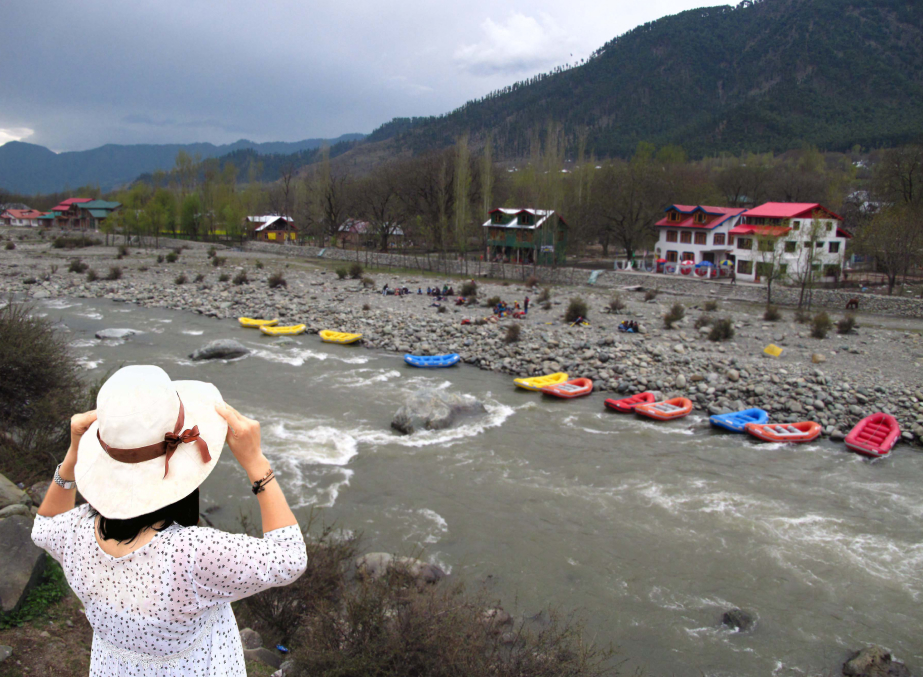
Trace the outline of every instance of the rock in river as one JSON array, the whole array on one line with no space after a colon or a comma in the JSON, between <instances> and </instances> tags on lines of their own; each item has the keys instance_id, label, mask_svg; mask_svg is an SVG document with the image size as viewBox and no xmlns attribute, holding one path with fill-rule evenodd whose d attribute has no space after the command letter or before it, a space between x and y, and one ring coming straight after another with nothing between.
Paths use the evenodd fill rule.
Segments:
<instances>
[{"instance_id":1,"label":"rock in river","mask_svg":"<svg viewBox=\"0 0 923 677\"><path fill-rule=\"evenodd\" d=\"M450 427L460 418L487 413L483 404L472 396L445 392L431 389L424 389L411 394L400 409L396 413L391 423L391 427L407 435L419 430L438 430Z\"/></svg>"},{"instance_id":2,"label":"rock in river","mask_svg":"<svg viewBox=\"0 0 923 677\"><path fill-rule=\"evenodd\" d=\"M751 628L753 624L753 617L748 613L739 608L733 608L724 613L722 620L722 624L726 626L741 632L745 632Z\"/></svg>"},{"instance_id":3,"label":"rock in river","mask_svg":"<svg viewBox=\"0 0 923 677\"><path fill-rule=\"evenodd\" d=\"M904 664L893 660L890 653L881 647L873 645L852 654L843 667L843 675L850 677L910 677L911 673Z\"/></svg>"},{"instance_id":4,"label":"rock in river","mask_svg":"<svg viewBox=\"0 0 923 677\"><path fill-rule=\"evenodd\" d=\"M219 339L210 342L199 349L190 354L190 358L194 360L223 359L231 359L243 356L251 351L238 341L231 339Z\"/></svg>"},{"instance_id":5,"label":"rock in river","mask_svg":"<svg viewBox=\"0 0 923 677\"><path fill-rule=\"evenodd\" d=\"M138 331L126 328L112 328L108 329L104 329L96 332L95 337L98 339L127 339L134 335L139 333Z\"/></svg>"}]
</instances>

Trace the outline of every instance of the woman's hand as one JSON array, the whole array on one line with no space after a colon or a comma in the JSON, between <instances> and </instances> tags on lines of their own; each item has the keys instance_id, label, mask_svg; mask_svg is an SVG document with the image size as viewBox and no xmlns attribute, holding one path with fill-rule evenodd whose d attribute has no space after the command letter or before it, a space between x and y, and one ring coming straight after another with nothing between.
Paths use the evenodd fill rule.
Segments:
<instances>
[{"instance_id":1,"label":"woman's hand","mask_svg":"<svg viewBox=\"0 0 923 677\"><path fill-rule=\"evenodd\" d=\"M97 414L96 409L82 413L76 414L72 416L70 425L71 431L71 447L76 452L83 434L85 434L91 424L97 420Z\"/></svg>"},{"instance_id":2,"label":"woman's hand","mask_svg":"<svg viewBox=\"0 0 923 677\"><path fill-rule=\"evenodd\" d=\"M235 457L247 473L252 481L263 477L269 469L269 463L262 454L259 422L242 415L229 405L224 402L215 406L216 410L228 423L227 443Z\"/></svg>"}]
</instances>

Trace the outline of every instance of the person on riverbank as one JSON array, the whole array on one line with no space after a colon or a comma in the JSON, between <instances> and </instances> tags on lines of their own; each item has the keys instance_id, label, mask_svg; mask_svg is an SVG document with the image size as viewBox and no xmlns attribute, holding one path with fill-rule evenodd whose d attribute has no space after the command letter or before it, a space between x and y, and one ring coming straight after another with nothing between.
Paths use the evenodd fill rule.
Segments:
<instances>
[{"instance_id":1,"label":"person on riverbank","mask_svg":"<svg viewBox=\"0 0 923 677\"><path fill-rule=\"evenodd\" d=\"M264 590L293 582L306 570L306 548L300 528L261 449L259 424L226 405L214 385L196 381L174 381L158 366L128 366L115 373L99 390L96 410L76 415L71 419L71 444L39 509L32 531L33 541L61 563L67 581L83 604L94 633L89 676L153 675L246 677L243 649L231 603ZM220 457L225 440L246 474L262 515L263 539L199 527L199 485L207 478ZM77 485L88 503L74 508Z\"/></svg>"},{"instance_id":2,"label":"person on riverbank","mask_svg":"<svg viewBox=\"0 0 923 677\"><path fill-rule=\"evenodd\" d=\"M528 314L528 312L530 300L528 296L527 295L524 299L523 310L524 314Z\"/></svg>"}]
</instances>

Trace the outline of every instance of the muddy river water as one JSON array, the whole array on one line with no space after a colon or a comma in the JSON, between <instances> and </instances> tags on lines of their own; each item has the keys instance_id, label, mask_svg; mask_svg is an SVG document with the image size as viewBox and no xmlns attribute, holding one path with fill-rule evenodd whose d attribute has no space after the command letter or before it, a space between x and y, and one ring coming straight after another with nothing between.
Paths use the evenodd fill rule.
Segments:
<instances>
[{"instance_id":1,"label":"muddy river water","mask_svg":"<svg viewBox=\"0 0 923 677\"><path fill-rule=\"evenodd\" d=\"M560 402L514 388L510 378L465 366L442 370L413 370L397 355L323 343L312 334L283 343L230 323L187 313L99 301L58 299L41 301L36 310L68 326L67 338L91 376L126 364L157 363L174 377L213 381L228 401L263 423L264 447L297 514L304 518L313 507L324 507L324 520L363 534L365 549L418 555L474 582L491 580L491 590L511 612L530 615L546 605L579 610L596 640L619 646L623 674L641 668L653 675L797 675L836 671L847 652L873 642L889 648L916 673L923 667L923 538L923 454L899 446L890 458L871 463L828 441L798 446L771 445L706 428L700 415L669 423L654 423L604 410L602 395ZM476 395L487 404L489 415L451 430L399 436L388 428L406 393L425 386ZM238 529L240 511L257 513L243 473L227 450L203 489L203 503L220 507L210 515L218 527ZM254 353L233 362L192 363L186 355L209 340L228 337L242 340ZM753 631L739 634L720 627L722 612L731 607L742 607L757 618ZM97 329L126 327L143 332L126 342L95 340Z\"/></svg>"}]
</instances>

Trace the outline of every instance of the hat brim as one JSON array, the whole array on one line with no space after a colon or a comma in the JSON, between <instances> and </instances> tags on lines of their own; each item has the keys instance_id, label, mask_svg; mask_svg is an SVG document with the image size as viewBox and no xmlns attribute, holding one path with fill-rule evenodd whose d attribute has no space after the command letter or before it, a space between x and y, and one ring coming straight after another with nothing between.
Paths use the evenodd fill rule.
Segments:
<instances>
[{"instance_id":1,"label":"hat brim","mask_svg":"<svg viewBox=\"0 0 923 677\"><path fill-rule=\"evenodd\" d=\"M111 458L102 448L97 438L98 423L94 422L82 437L78 449L75 477L78 489L90 505L108 519L127 519L150 513L173 503L192 493L209 475L219 460L227 435L227 422L215 411L215 405L224 401L214 384L198 381L172 381L184 406L185 414L183 429L198 426L200 436L207 444L211 460L204 464L200 453L193 443L180 444L170 460L168 476L164 477L165 460L163 456L136 464L122 463Z\"/></svg>"}]
</instances>

